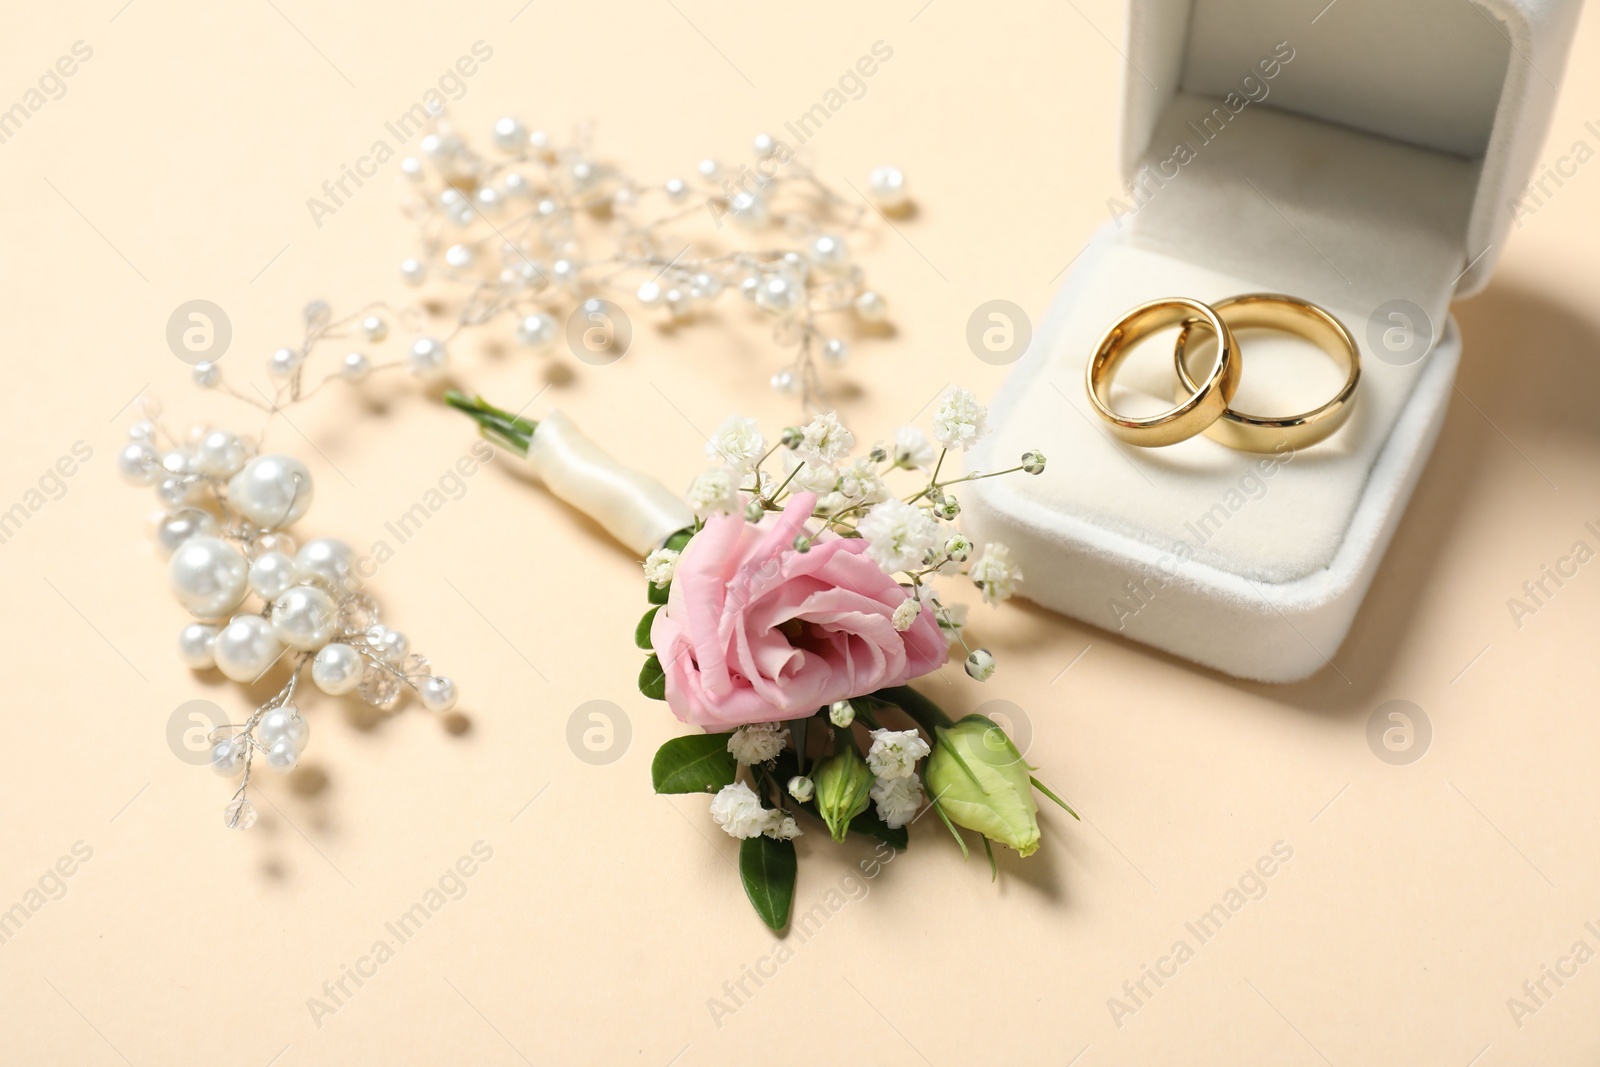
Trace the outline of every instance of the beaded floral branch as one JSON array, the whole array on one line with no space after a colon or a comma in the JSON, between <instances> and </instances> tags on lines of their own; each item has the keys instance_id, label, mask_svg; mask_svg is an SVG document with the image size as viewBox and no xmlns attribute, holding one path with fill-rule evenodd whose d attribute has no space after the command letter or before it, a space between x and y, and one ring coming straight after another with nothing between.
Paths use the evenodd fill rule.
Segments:
<instances>
[{"instance_id":1,"label":"beaded floral branch","mask_svg":"<svg viewBox=\"0 0 1600 1067\"><path fill-rule=\"evenodd\" d=\"M252 684L271 674L280 662L288 663L288 679L243 722L217 726L210 734L212 769L241 781L225 809L225 825L244 830L257 820L247 792L256 757L284 773L296 767L309 739L309 728L294 699L302 674L309 672L316 687L333 696L355 692L368 705L391 710L409 688L429 711L447 713L457 701L457 687L449 677L433 674L427 658L411 651L407 635L380 622L379 604L365 591L354 550L343 541L324 537L298 545L286 529L305 515L314 498L311 472L296 458L279 454L255 455L252 442L227 430L197 427L182 441L156 422L157 408L145 401L145 419L134 424L118 459L119 472L132 486L153 487L163 508L152 521L155 546L168 561L168 586L195 620L181 630L177 645L185 664L197 671L216 670L237 683Z\"/></svg>"},{"instance_id":2,"label":"beaded floral branch","mask_svg":"<svg viewBox=\"0 0 1600 1067\"><path fill-rule=\"evenodd\" d=\"M672 326L700 318L729 290L741 295L772 320L772 340L791 355L770 379L774 390L798 394L806 411L816 410L826 396L817 362L842 363L849 344L822 323L831 316L853 319L870 331L884 329L888 305L851 258L850 242L876 217L910 213L903 172L880 166L868 177L868 198L844 196L825 182L784 143L764 134L753 139L754 160L734 167L703 159L692 177L647 184L597 157L585 133L563 146L511 117L492 126L493 155L479 153L441 116L420 143L421 155L401 160L401 170L415 187L404 211L418 227L419 252L399 265L402 280L415 287L434 281L453 295L443 303L455 320L442 336L427 335L425 314L376 304L336 323L321 300L306 306L304 342L275 351L266 364L277 394L252 396L226 381L217 363L199 363L193 379L269 411L309 396L331 379L362 380L375 371L407 366L420 376L438 375L448 362L448 347L465 332L502 320L514 321L516 341L537 352L550 352L564 334L574 354L591 362L609 362L627 351L633 330L626 312L606 298L631 290L631 304ZM376 346L388 336L392 319L413 333L405 358L376 363L364 349L346 353L337 368L312 382L305 373L314 348L343 339ZM714 230L714 243L751 245L698 251L703 236L683 232L698 215Z\"/></svg>"}]
</instances>

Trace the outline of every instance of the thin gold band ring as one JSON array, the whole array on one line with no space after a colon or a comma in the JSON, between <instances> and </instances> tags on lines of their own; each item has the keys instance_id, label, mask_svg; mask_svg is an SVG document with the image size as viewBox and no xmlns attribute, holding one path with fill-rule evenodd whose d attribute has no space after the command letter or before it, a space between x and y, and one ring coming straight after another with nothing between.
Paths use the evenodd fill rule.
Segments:
<instances>
[{"instance_id":1,"label":"thin gold band ring","mask_svg":"<svg viewBox=\"0 0 1600 1067\"><path fill-rule=\"evenodd\" d=\"M1129 312L1103 336L1086 368L1086 386L1093 406L1118 438L1139 447L1169 446L1205 431L1222 417L1238 388L1240 368L1237 346L1228 325L1210 305L1188 298L1168 298L1143 304ZM1176 406L1155 416L1135 418L1118 414L1110 406L1110 388L1117 369L1137 341L1169 326L1182 326L1182 338L1198 327L1209 331L1218 339L1218 354L1210 373L1198 384L1185 374L1189 395L1180 397Z\"/></svg>"},{"instance_id":2,"label":"thin gold band ring","mask_svg":"<svg viewBox=\"0 0 1600 1067\"><path fill-rule=\"evenodd\" d=\"M1316 408L1291 416L1271 418L1242 413L1229 407L1203 431L1209 437L1231 448L1265 454L1310 446L1329 437L1347 420L1354 406L1352 400L1360 378L1359 348L1346 327L1328 311L1308 302L1282 294L1247 294L1210 305L1229 330L1266 329L1289 333L1314 343L1348 371L1346 381L1334 397ZM1192 393L1198 388L1188 367L1190 353L1200 345L1191 343L1192 325L1186 323L1178 335L1174 352L1175 367L1183 388Z\"/></svg>"}]
</instances>

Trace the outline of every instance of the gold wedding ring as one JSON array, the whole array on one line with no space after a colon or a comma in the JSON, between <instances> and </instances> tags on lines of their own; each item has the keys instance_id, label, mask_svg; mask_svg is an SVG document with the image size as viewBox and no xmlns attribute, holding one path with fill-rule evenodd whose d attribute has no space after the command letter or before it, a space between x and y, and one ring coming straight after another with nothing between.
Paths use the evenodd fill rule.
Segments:
<instances>
[{"instance_id":1,"label":"gold wedding ring","mask_svg":"<svg viewBox=\"0 0 1600 1067\"><path fill-rule=\"evenodd\" d=\"M1322 405L1294 416L1272 418L1242 413L1229 407L1203 430L1208 437L1230 447L1248 452L1269 453L1310 446L1329 437L1347 420L1353 408L1352 399L1361 374L1357 344L1343 324L1326 310L1297 298L1276 294L1249 294L1226 299L1210 306L1228 330L1265 329L1289 333L1314 343L1348 371L1345 383L1334 397ZM1175 367L1183 388L1194 394L1199 390L1187 365L1190 353L1200 345L1192 344L1193 321L1181 329L1174 350Z\"/></svg>"},{"instance_id":2,"label":"gold wedding ring","mask_svg":"<svg viewBox=\"0 0 1600 1067\"><path fill-rule=\"evenodd\" d=\"M1141 447L1168 446L1197 435L1220 421L1237 389L1241 370L1237 346L1227 323L1207 304L1188 298L1171 298L1149 302L1132 310L1103 336L1087 367L1086 382L1090 399L1098 414L1110 424L1113 433L1122 440ZM1210 373L1197 385L1187 374L1183 377L1190 393L1167 411L1154 416L1134 418L1113 412L1109 401L1112 378L1135 343L1157 331L1172 326L1183 326L1181 337L1200 327L1217 337L1218 352Z\"/></svg>"}]
</instances>

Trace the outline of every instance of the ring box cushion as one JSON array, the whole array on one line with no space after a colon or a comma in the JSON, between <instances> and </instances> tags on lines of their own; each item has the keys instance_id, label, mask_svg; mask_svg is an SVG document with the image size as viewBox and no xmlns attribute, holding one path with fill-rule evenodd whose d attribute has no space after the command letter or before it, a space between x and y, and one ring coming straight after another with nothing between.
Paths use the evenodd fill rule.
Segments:
<instances>
[{"instance_id":1,"label":"ring box cushion","mask_svg":"<svg viewBox=\"0 0 1600 1067\"><path fill-rule=\"evenodd\" d=\"M1263 680L1292 681L1323 666L1342 641L1429 451L1450 398L1459 344L1447 311L1450 298L1485 285L1549 117L1577 3L1505 2L1480 8L1461 0L1341 0L1320 12L1257 0L1139 0L1130 9L1121 157L1128 186L1107 205L1111 219L1072 265L1030 348L995 399L993 432L967 457L969 470L998 470L1036 446L1052 460L1043 476L972 483L964 502L976 533L1011 545L1026 575L1023 592L1040 603L1224 671ZM1093 413L1084 390L1084 365L1103 332L1137 303L1180 294L1210 301L1262 291L1289 293L1323 306L1345 323L1362 347L1362 379L1351 420L1327 442L1275 457L1236 452L1204 437L1153 450L1118 443ZM1235 407L1258 414L1289 414L1331 397L1342 377L1331 361L1291 338L1241 332L1244 373ZM1168 354L1129 361L1112 395L1119 410L1148 415L1174 400L1169 337Z\"/></svg>"}]
</instances>

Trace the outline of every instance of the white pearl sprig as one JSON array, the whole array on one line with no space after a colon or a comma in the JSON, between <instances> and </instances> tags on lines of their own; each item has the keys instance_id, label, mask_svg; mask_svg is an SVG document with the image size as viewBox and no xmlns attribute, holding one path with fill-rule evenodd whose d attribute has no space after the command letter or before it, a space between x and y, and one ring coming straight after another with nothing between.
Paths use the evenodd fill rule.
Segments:
<instances>
[{"instance_id":1,"label":"white pearl sprig","mask_svg":"<svg viewBox=\"0 0 1600 1067\"><path fill-rule=\"evenodd\" d=\"M165 509L154 516L152 531L157 550L167 561L169 586L180 604L195 618L179 631L179 657L194 671L216 670L232 680L251 685L285 662L290 669L284 685L245 721L212 730L211 767L223 776L243 776L224 813L228 827L246 829L257 819L247 794L254 759L260 755L273 770L287 772L299 764L310 730L292 698L306 668L317 688L334 696L355 692L365 703L389 711L409 688L427 710L443 714L455 706L458 691L452 679L433 673L426 657L411 651L407 635L381 622L377 602L363 590L354 550L342 540L320 537L299 546L285 528L304 516L315 496L312 474L296 457L258 453L254 442L224 430L196 426L182 442L155 422L159 407L146 400L143 420L135 424L118 460L119 472L131 485L153 487ZM370 322L362 327L369 334L382 331Z\"/></svg>"}]
</instances>

